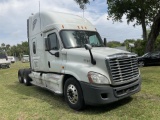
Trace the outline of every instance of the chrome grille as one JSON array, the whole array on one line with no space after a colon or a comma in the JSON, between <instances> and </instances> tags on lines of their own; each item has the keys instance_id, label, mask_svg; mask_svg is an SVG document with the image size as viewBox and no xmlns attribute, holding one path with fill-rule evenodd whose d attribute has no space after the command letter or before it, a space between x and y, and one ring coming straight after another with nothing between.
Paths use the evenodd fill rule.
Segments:
<instances>
[{"instance_id":1,"label":"chrome grille","mask_svg":"<svg viewBox=\"0 0 160 120\"><path fill-rule=\"evenodd\" d=\"M110 68L110 72L111 78L115 84L123 83L131 81L134 79L135 79L139 76L139 72L138 68L137 59L135 56L124 56L126 57L122 56L124 57L110 58L108 60L108 64Z\"/></svg>"}]
</instances>

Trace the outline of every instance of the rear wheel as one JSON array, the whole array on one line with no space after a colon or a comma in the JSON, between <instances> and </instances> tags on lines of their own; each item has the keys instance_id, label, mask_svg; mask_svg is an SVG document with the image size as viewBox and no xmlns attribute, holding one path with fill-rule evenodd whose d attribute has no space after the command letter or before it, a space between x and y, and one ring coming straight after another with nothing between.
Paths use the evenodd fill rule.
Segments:
<instances>
[{"instance_id":1,"label":"rear wheel","mask_svg":"<svg viewBox=\"0 0 160 120\"><path fill-rule=\"evenodd\" d=\"M23 71L25 70L21 69L18 71L18 79L19 83L24 83L23 76Z\"/></svg>"},{"instance_id":2,"label":"rear wheel","mask_svg":"<svg viewBox=\"0 0 160 120\"><path fill-rule=\"evenodd\" d=\"M31 70L29 69L24 69L23 79L24 83L26 86L30 86L31 84L32 79L29 77L29 75L31 72Z\"/></svg>"},{"instance_id":3,"label":"rear wheel","mask_svg":"<svg viewBox=\"0 0 160 120\"><path fill-rule=\"evenodd\" d=\"M83 96L82 90L79 83L75 78L72 77L66 80L68 81L65 82L64 91L65 99L68 104L72 109L76 110L80 110L84 108L85 106Z\"/></svg>"}]
</instances>

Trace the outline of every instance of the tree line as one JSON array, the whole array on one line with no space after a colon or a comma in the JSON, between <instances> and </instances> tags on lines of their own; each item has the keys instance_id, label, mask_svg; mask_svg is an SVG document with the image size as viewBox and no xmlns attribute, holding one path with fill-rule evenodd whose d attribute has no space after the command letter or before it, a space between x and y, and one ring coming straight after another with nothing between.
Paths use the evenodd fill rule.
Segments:
<instances>
[{"instance_id":1,"label":"tree line","mask_svg":"<svg viewBox=\"0 0 160 120\"><path fill-rule=\"evenodd\" d=\"M24 42L23 42L20 44L14 45L12 46L9 44L2 43L0 47L0 50L2 50L6 52L8 56L14 56L19 58L20 59L21 59L23 55L28 55L29 53L28 42L26 41Z\"/></svg>"},{"instance_id":2,"label":"tree line","mask_svg":"<svg viewBox=\"0 0 160 120\"><path fill-rule=\"evenodd\" d=\"M132 39L126 39L125 41L121 43L122 42L116 41L111 41L107 42L107 45L105 46L113 48L120 47L126 47L126 50L132 52L136 53L139 57L140 56L144 54L145 53L145 49L147 42L147 41L142 40L144 39L136 39L138 40ZM156 40L154 44L153 52L154 51L160 51L160 35L159 35ZM132 43L134 46L131 47L129 44Z\"/></svg>"}]
</instances>

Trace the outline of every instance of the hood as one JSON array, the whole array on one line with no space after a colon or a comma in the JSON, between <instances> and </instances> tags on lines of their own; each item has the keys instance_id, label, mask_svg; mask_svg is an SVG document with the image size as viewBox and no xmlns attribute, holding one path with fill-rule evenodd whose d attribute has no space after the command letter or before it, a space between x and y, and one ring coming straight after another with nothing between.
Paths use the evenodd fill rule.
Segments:
<instances>
[{"instance_id":1,"label":"hood","mask_svg":"<svg viewBox=\"0 0 160 120\"><path fill-rule=\"evenodd\" d=\"M93 47L91 51L92 51L93 56L96 57L96 56L106 58L108 56L120 53L131 53L129 52L117 49L105 47ZM84 48L76 48L72 49L69 49L67 50L69 55L71 53L77 53L75 54L86 56L87 55L88 57L89 51Z\"/></svg>"},{"instance_id":2,"label":"hood","mask_svg":"<svg viewBox=\"0 0 160 120\"><path fill-rule=\"evenodd\" d=\"M95 53L107 56L120 53L129 53L129 52L117 49L113 48L103 47L95 47L97 48L93 48L92 51L94 53Z\"/></svg>"}]
</instances>

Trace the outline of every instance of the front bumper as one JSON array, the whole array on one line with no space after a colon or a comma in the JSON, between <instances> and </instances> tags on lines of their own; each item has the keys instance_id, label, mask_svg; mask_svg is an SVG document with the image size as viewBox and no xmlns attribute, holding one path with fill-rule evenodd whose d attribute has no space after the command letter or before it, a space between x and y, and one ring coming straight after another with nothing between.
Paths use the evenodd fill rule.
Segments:
<instances>
[{"instance_id":1,"label":"front bumper","mask_svg":"<svg viewBox=\"0 0 160 120\"><path fill-rule=\"evenodd\" d=\"M141 87L141 78L138 79L138 80L129 84L117 87L115 87L108 85L96 85L84 82L80 82L82 88L84 100L86 104L91 105L100 105L114 102L127 97L140 91Z\"/></svg>"}]
</instances>

